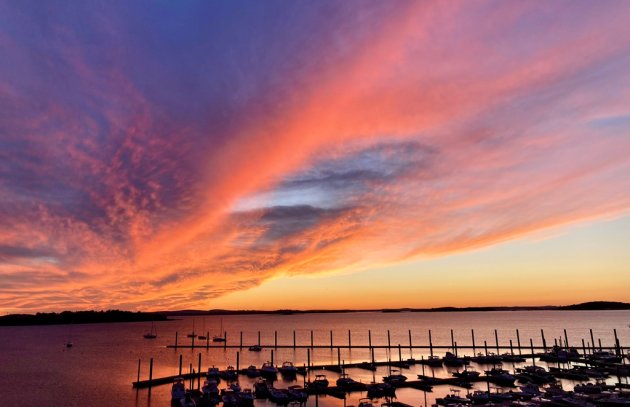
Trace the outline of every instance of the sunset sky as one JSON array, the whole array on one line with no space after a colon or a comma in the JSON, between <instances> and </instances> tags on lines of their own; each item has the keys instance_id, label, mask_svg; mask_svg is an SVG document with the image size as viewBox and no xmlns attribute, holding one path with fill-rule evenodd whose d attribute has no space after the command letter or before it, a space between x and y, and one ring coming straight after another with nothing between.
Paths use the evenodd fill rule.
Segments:
<instances>
[{"instance_id":1,"label":"sunset sky","mask_svg":"<svg viewBox=\"0 0 630 407\"><path fill-rule=\"evenodd\" d=\"M133 310L198 309L352 308L567 304L592 300L630 300L630 1L250 1L0 1L0 313L116 308Z\"/></svg>"}]
</instances>

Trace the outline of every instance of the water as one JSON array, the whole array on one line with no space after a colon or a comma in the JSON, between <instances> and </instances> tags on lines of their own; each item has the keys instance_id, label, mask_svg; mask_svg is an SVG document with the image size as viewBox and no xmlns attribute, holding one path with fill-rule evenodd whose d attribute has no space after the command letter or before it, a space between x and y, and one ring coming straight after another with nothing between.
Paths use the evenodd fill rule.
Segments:
<instances>
[{"instance_id":1,"label":"water","mask_svg":"<svg viewBox=\"0 0 630 407\"><path fill-rule=\"evenodd\" d=\"M567 331L570 345L581 348L581 339L590 342L589 330L607 346L613 346L613 329L616 329L622 346L630 346L630 311L510 311L504 312L429 313L362 313L228 316L220 317L188 317L177 320L156 323L159 338L147 341L141 335L150 329L150 323L128 323L21 327L0 327L0 398L6 406L77 406L89 404L103 406L161 406L170 404L170 385L154 387L150 395L147 390L133 390L131 384L136 379L138 359L141 360L141 379L148 378L149 358L154 357L154 377L177 375L180 353L187 372L191 363L197 370L198 356L201 352L203 371L210 365L222 367L236 363L236 349L170 349L165 346L174 343L176 330L181 344L191 342L186 336L192 329L194 322L197 333L219 334L221 319L230 344L238 344L242 330L244 348L240 353L240 366L259 365L271 358L271 348L265 348L259 353L247 351L247 347L257 342L258 330L263 345L273 344L276 330L279 345L292 345L294 329L298 344L310 345L310 333L313 329L315 345L329 345L331 329L334 345L348 345L348 330L352 331L352 345L367 345L370 329L373 345L387 345L387 330L389 330L393 348L390 355L385 348L375 350L377 360L398 359L398 343L404 359L428 354L428 350L409 350L408 330L412 331L413 345L427 345L429 328L435 345L451 345L450 329L458 345L471 345L471 329L475 330L475 343L482 349L484 339L491 349L495 344L494 329L498 330L499 344L508 346L510 338L516 345L516 328L520 330L521 344L529 344L530 337L538 347L542 344L540 329L544 329L547 344L551 345ZM278 349L273 353L276 365L288 359L298 365L306 364L307 349ZM425 405L424 392L412 389L398 389L397 396L400 401L417 406ZM312 364L337 364L338 350L314 349L312 356ZM370 357L368 349L341 349L341 358L347 362L368 361ZM349 368L348 373L356 380L372 382L373 372ZM318 403L323 406L342 406L343 400L321 396ZM427 403L431 403L450 389L434 388L434 393L427 393ZM423 370L420 364L402 372L412 379ZM346 401L353 405L366 394L354 393ZM388 369L380 368L373 376L380 382ZM450 373L441 368L425 373L446 376ZM241 377L241 386L250 388L254 382ZM75 346L67 350L64 345L69 338ZM333 382L339 376L327 371L328 378ZM274 405L265 401L256 401L257 406ZM472 350L460 350L460 354L472 354ZM276 387L285 387L292 384L281 382ZM315 398L311 397L308 405L315 405ZM298 376L298 384L302 384L302 377Z\"/></svg>"}]
</instances>

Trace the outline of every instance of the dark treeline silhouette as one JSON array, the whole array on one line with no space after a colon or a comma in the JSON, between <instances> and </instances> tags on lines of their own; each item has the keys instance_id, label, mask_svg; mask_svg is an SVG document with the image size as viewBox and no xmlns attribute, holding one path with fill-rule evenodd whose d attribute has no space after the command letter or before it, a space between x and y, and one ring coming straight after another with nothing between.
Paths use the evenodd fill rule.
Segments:
<instances>
[{"instance_id":1,"label":"dark treeline silhouette","mask_svg":"<svg viewBox=\"0 0 630 407\"><path fill-rule=\"evenodd\" d=\"M42 325L69 324L102 323L121 322L154 321L161 321L169 319L164 314L158 313L135 312L116 310L109 310L105 311L65 311L57 313L17 314L8 315L0 317L0 326Z\"/></svg>"}]
</instances>

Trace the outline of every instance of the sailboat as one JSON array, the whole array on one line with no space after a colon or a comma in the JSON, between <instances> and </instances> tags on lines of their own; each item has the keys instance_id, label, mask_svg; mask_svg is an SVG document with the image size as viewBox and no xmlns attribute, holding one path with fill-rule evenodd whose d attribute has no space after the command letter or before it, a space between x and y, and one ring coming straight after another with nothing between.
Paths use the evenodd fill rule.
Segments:
<instances>
[{"instance_id":1,"label":"sailboat","mask_svg":"<svg viewBox=\"0 0 630 407\"><path fill-rule=\"evenodd\" d=\"M192 332L187 335L187 337L191 338L195 338L197 336L195 332L194 325L194 317L193 320L193 328Z\"/></svg>"},{"instance_id":2,"label":"sailboat","mask_svg":"<svg viewBox=\"0 0 630 407\"><path fill-rule=\"evenodd\" d=\"M198 335L198 339L202 340L206 340L207 338L207 336L203 334L204 330L205 332L205 317L203 320L202 333L202 334L200 335Z\"/></svg>"},{"instance_id":3,"label":"sailboat","mask_svg":"<svg viewBox=\"0 0 630 407\"><path fill-rule=\"evenodd\" d=\"M147 339L153 339L157 338L157 332L154 325L154 321L153 323L152 321L151 330L143 335L144 338Z\"/></svg>"},{"instance_id":4,"label":"sailboat","mask_svg":"<svg viewBox=\"0 0 630 407\"><path fill-rule=\"evenodd\" d=\"M220 334L218 335L213 336L213 342L225 342L225 337L222 335L224 334L223 329L222 319L221 318L221 323Z\"/></svg>"}]
</instances>

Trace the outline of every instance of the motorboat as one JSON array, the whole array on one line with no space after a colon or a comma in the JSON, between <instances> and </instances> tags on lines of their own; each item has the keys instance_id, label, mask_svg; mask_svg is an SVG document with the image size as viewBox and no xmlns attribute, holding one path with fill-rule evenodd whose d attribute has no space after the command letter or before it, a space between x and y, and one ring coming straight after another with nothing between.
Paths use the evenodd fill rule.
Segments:
<instances>
[{"instance_id":1,"label":"motorboat","mask_svg":"<svg viewBox=\"0 0 630 407\"><path fill-rule=\"evenodd\" d=\"M326 377L325 375L321 374L317 375L316 374L315 380L309 383L309 387L312 388L327 388L329 384L329 382Z\"/></svg>"},{"instance_id":2,"label":"motorboat","mask_svg":"<svg viewBox=\"0 0 630 407\"><path fill-rule=\"evenodd\" d=\"M284 376L287 377L295 377L297 374L297 369L293 364L293 363L289 361L285 361L279 369L280 373Z\"/></svg>"},{"instance_id":3,"label":"motorboat","mask_svg":"<svg viewBox=\"0 0 630 407\"><path fill-rule=\"evenodd\" d=\"M252 378L258 377L261 375L260 371L256 366L252 365L249 365L245 371L245 375L246 373L247 377Z\"/></svg>"},{"instance_id":4,"label":"motorboat","mask_svg":"<svg viewBox=\"0 0 630 407\"><path fill-rule=\"evenodd\" d=\"M253 345L248 348L249 351L258 352L262 351L262 347L258 345Z\"/></svg>"},{"instance_id":5,"label":"motorboat","mask_svg":"<svg viewBox=\"0 0 630 407\"><path fill-rule=\"evenodd\" d=\"M264 362L260 370L261 375L265 377L275 379L277 375L278 371L278 369L269 362Z\"/></svg>"},{"instance_id":6,"label":"motorboat","mask_svg":"<svg viewBox=\"0 0 630 407\"><path fill-rule=\"evenodd\" d=\"M186 392L184 378L180 376L179 376L174 379L171 390L171 399L175 401L178 401L184 399L186 395Z\"/></svg>"}]
</instances>

